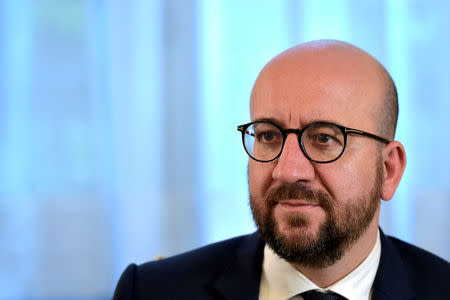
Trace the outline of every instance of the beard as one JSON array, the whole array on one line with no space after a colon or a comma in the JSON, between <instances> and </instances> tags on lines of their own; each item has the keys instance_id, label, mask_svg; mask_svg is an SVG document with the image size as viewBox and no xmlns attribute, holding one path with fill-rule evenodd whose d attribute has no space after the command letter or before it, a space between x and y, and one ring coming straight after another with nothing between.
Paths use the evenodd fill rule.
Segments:
<instances>
[{"instance_id":1,"label":"beard","mask_svg":"<svg viewBox=\"0 0 450 300\"><path fill-rule=\"evenodd\" d=\"M268 192L265 199L261 201L254 196L250 194L250 204L255 222L262 238L280 257L291 263L307 267L322 268L333 264L340 259L348 248L353 245L366 230L371 222L380 204L383 171L380 156L377 160L376 173L372 187L366 195L338 203L332 199L330 195L323 191L310 189L299 183L281 186ZM301 199L312 204L318 204L325 211L326 217L315 233L308 231L309 219L300 213L291 213L286 215L285 221L291 230L287 235L281 233L274 215L274 208L278 202L287 199Z\"/></svg>"}]
</instances>

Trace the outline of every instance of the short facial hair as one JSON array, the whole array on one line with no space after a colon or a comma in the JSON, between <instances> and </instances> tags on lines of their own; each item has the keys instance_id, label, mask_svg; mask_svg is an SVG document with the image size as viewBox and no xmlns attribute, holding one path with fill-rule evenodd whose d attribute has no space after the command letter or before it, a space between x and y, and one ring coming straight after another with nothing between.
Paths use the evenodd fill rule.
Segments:
<instances>
[{"instance_id":1,"label":"short facial hair","mask_svg":"<svg viewBox=\"0 0 450 300\"><path fill-rule=\"evenodd\" d=\"M280 257L291 263L303 266L318 268L323 268L331 265L340 259L348 248L355 243L366 230L371 222L380 204L383 171L380 156L377 160L376 173L373 184L368 193L355 199L349 199L345 202L336 203L328 193L318 190L313 190L300 183L288 184L279 187L268 192L263 203L259 203L255 196L250 195L250 204L255 222L262 238ZM326 218L315 234L299 239L294 236L283 236L278 230L274 215L274 208L278 202L287 199L299 199L320 205L326 214ZM301 230L308 225L308 220L300 214L293 213L288 215L286 221L289 226Z\"/></svg>"}]
</instances>

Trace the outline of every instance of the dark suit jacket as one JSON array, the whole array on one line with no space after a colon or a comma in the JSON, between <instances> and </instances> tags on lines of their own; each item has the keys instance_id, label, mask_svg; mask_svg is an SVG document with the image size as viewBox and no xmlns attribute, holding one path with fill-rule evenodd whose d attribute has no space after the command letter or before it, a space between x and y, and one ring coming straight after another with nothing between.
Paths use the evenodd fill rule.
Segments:
<instances>
[{"instance_id":1,"label":"dark suit jacket","mask_svg":"<svg viewBox=\"0 0 450 300\"><path fill-rule=\"evenodd\" d=\"M121 276L114 295L114 300L139 299L258 299L262 264L264 243L257 233L252 234L217 243L170 258L137 266L133 264L128 267ZM450 264L433 254L381 233L381 241L382 249L380 262L373 286L372 300L384 299L398 300L415 299L450 299Z\"/></svg>"}]
</instances>

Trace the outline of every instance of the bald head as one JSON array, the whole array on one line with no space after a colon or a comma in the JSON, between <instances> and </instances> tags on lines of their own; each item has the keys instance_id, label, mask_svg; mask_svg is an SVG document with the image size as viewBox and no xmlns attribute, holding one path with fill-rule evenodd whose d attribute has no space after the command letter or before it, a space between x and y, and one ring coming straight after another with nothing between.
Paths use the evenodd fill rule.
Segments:
<instances>
[{"instance_id":1,"label":"bald head","mask_svg":"<svg viewBox=\"0 0 450 300\"><path fill-rule=\"evenodd\" d=\"M395 135L398 118L398 114L399 110L398 105L398 96L396 86L392 78L386 69L380 64L380 75L384 83L384 96L382 104L380 108L379 117L380 122L379 125L380 134L388 139L393 140Z\"/></svg>"},{"instance_id":2,"label":"bald head","mask_svg":"<svg viewBox=\"0 0 450 300\"><path fill-rule=\"evenodd\" d=\"M344 42L333 40L319 40L298 45L283 52L270 61L262 70L256 81L252 92L251 103L252 118L254 118L255 108L262 98L271 101L290 101L295 104L296 99L300 101L317 101L330 109L336 107L335 111L360 113L362 119L371 121L377 126L371 130L388 139L393 139L397 122L398 110L398 104L396 87L391 77L384 67L373 57L359 48ZM322 118L319 108L313 112L311 118ZM345 126L351 126L351 121ZM358 125L355 118L354 124ZM299 106L300 110L305 106Z\"/></svg>"}]
</instances>

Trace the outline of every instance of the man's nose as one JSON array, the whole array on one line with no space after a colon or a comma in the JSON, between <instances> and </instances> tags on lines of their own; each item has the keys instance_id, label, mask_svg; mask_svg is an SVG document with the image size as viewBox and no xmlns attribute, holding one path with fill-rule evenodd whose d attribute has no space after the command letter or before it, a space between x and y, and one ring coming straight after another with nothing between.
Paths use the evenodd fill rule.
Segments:
<instances>
[{"instance_id":1,"label":"man's nose","mask_svg":"<svg viewBox=\"0 0 450 300\"><path fill-rule=\"evenodd\" d=\"M298 182L310 183L315 178L315 171L312 162L305 156L300 147L297 135L292 133L287 136L281 155L276 161L276 165L273 171L273 179L282 183L288 183L290 184Z\"/></svg>"}]
</instances>

